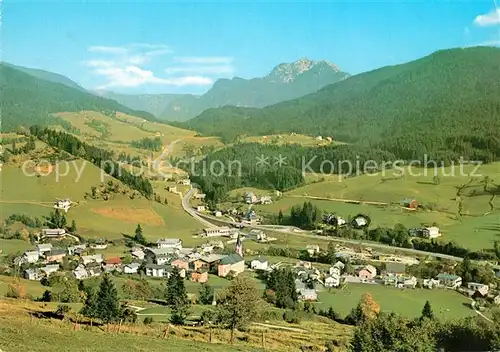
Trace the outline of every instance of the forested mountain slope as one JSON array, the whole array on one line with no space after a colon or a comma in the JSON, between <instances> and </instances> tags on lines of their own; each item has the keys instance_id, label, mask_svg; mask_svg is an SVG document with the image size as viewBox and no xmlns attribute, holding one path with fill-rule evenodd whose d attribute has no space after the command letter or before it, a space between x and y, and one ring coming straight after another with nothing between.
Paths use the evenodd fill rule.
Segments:
<instances>
[{"instance_id":1,"label":"forested mountain slope","mask_svg":"<svg viewBox=\"0 0 500 352\"><path fill-rule=\"evenodd\" d=\"M12 130L19 126L27 126L36 124L45 125L58 122L57 118L50 114L57 112L68 112L84 110L91 110L105 112L113 112L118 111L151 120L155 120L154 116L146 112L136 111L121 105L115 101L99 97L87 92L72 88L64 84L52 82L37 78L14 68L9 65L0 64L0 86L2 117L2 131Z\"/></svg>"},{"instance_id":2,"label":"forested mountain slope","mask_svg":"<svg viewBox=\"0 0 500 352\"><path fill-rule=\"evenodd\" d=\"M488 159L500 157L500 48L476 47L474 48L443 50L418 60L405 64L383 68L351 77L341 82L327 86L316 93L301 98L260 109L242 109L231 107L208 110L196 118L187 122L183 125L207 135L217 135L229 140L243 134L258 135L289 132L328 136L347 142L375 145L405 158L419 157L426 153L432 153L441 157L454 157L458 155Z\"/></svg>"}]
</instances>

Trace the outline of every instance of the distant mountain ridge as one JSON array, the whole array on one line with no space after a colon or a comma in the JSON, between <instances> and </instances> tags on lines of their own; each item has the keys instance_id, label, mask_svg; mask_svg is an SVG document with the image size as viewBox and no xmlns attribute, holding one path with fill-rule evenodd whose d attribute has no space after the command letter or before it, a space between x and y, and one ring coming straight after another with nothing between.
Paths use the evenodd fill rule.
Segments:
<instances>
[{"instance_id":1,"label":"distant mountain ridge","mask_svg":"<svg viewBox=\"0 0 500 352\"><path fill-rule=\"evenodd\" d=\"M490 160L500 157L500 81L500 49L491 47L474 47L474 48L442 50L420 59L400 65L385 67L350 77L344 81L329 85L312 94L259 109L230 107L208 109L199 116L179 125L197 131L204 135L217 135L229 142L242 135L262 135L293 132L314 135L330 136L342 141L382 147L399 156L410 159L420 154L415 150L439 153L454 150L453 158L459 155L478 158L472 160Z\"/></svg>"},{"instance_id":2,"label":"distant mountain ridge","mask_svg":"<svg viewBox=\"0 0 500 352\"><path fill-rule=\"evenodd\" d=\"M73 88L77 89L81 91L87 91L83 87L69 78L61 74L56 73L39 69L29 68L8 63L2 61L2 65L12 68L30 75L39 79L55 83L59 83L67 86Z\"/></svg>"},{"instance_id":3,"label":"distant mountain ridge","mask_svg":"<svg viewBox=\"0 0 500 352\"><path fill-rule=\"evenodd\" d=\"M0 68L0 91L2 110L2 131L11 131L21 126L26 127L36 124L41 125L57 124L62 122L52 115L58 112L69 112L85 110L90 110L109 113L113 113L117 111L136 116L149 120L156 121L155 117L149 113L142 111L137 111L124 106L115 101L97 96L77 87L72 87L70 80L62 76L45 71L22 68L20 69L13 65L1 63Z\"/></svg>"},{"instance_id":4,"label":"distant mountain ridge","mask_svg":"<svg viewBox=\"0 0 500 352\"><path fill-rule=\"evenodd\" d=\"M186 94L128 95L111 92L101 92L97 94L113 99L128 107L147 111L162 119L174 121L184 121L200 114L207 109L225 106L254 107L263 107L303 96L314 92L330 84L346 79L349 75L341 70L335 65L326 61L314 61L306 58L302 58L292 63L283 63L276 66L264 77L248 79L237 77L231 79L223 78L216 81L210 90L201 96Z\"/></svg>"},{"instance_id":5,"label":"distant mountain ridge","mask_svg":"<svg viewBox=\"0 0 500 352\"><path fill-rule=\"evenodd\" d=\"M182 99L189 99L194 96L190 94L141 94L137 95L131 94L123 94L105 90L93 90L92 93L105 98L114 100L123 105L135 110L146 111L156 116L161 116L171 103L175 101L182 101Z\"/></svg>"}]
</instances>

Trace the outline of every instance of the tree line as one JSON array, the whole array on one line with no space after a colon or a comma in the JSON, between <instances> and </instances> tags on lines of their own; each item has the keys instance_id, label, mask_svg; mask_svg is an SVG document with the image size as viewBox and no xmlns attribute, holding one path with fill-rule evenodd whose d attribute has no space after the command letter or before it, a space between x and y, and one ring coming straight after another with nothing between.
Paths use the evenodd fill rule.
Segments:
<instances>
[{"instance_id":1,"label":"tree line","mask_svg":"<svg viewBox=\"0 0 500 352\"><path fill-rule=\"evenodd\" d=\"M30 133L53 147L91 162L98 167L111 176L119 180L133 189L137 190L146 197L150 199L153 194L153 189L149 181L145 177L135 175L120 166L114 159L113 153L86 143L81 141L77 138L65 132L60 132L38 126L31 126Z\"/></svg>"},{"instance_id":2,"label":"tree line","mask_svg":"<svg viewBox=\"0 0 500 352\"><path fill-rule=\"evenodd\" d=\"M155 151L159 151L162 149L162 145L161 138L159 137L152 138L146 137L139 140L133 141L131 142L131 146L135 148L150 150Z\"/></svg>"}]
</instances>

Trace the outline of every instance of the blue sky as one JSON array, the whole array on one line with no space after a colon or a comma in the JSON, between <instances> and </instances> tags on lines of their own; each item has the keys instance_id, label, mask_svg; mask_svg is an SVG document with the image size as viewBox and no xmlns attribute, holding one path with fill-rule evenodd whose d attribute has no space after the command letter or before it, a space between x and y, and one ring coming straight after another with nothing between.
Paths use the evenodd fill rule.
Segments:
<instances>
[{"instance_id":1,"label":"blue sky","mask_svg":"<svg viewBox=\"0 0 500 352\"><path fill-rule=\"evenodd\" d=\"M362 2L358 1L312 2L200 2L196 3L176 2L74 2L23 2L5 0L3 4L3 36L2 55L4 61L24 66L39 68L64 74L87 88L99 88L132 93L188 92L199 93L206 91L217 78L238 76L248 78L266 75L275 65L284 62L292 62L302 57L318 60L329 60L345 71L354 74L385 66L413 60L443 48L500 44L500 13L493 0L464 2L432 1L406 1Z\"/></svg>"}]
</instances>

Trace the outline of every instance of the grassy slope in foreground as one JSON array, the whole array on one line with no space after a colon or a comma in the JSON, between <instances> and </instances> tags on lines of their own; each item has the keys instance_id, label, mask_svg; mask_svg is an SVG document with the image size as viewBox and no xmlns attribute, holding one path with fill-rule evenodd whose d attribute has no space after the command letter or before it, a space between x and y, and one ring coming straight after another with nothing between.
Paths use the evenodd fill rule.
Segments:
<instances>
[{"instance_id":1,"label":"grassy slope in foreground","mask_svg":"<svg viewBox=\"0 0 500 352\"><path fill-rule=\"evenodd\" d=\"M122 238L122 233L133 234L138 222L143 226L146 239L155 240L161 237L177 237L187 241L187 246L193 234L202 227L198 222L190 217L182 210L180 197L173 194L168 195L168 205L156 203L143 198L130 199L128 196L118 195L107 201L100 200L84 199L85 192L90 192L92 186L99 186L101 179L101 170L92 164L78 159L75 164L78 170L85 166L79 179L75 167L71 164L67 175L57 180L54 172L44 177L28 176L24 175L22 170L12 165L4 166L2 173L2 182L0 186L2 193L1 206L3 219L14 213L25 213L29 215L41 217L50 213L55 199L70 197L72 201L81 203L68 211L68 221L75 220L78 228L78 233L86 237L102 237L112 239ZM105 176L104 181L110 180L110 176ZM61 172L67 170L61 166Z\"/></svg>"}]
</instances>

